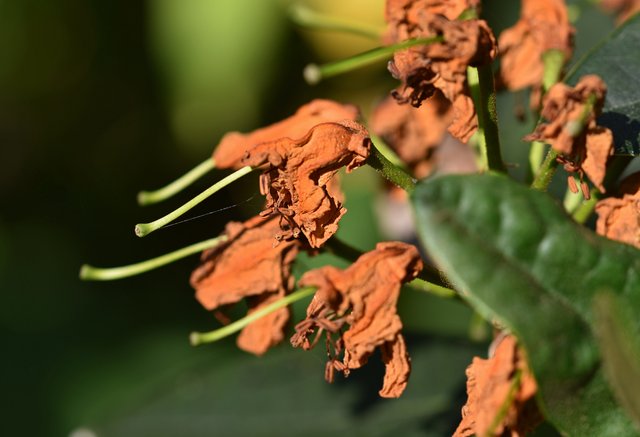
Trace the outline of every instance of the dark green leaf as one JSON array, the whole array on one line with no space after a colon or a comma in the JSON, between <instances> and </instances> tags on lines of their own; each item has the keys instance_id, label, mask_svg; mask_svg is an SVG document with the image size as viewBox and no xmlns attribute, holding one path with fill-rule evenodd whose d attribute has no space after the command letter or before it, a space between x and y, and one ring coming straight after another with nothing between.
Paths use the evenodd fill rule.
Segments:
<instances>
[{"instance_id":1,"label":"dark green leaf","mask_svg":"<svg viewBox=\"0 0 640 437\"><path fill-rule=\"evenodd\" d=\"M552 422L569 435L628 435L633 432L632 424L614 400L600 369L598 349L591 328L594 319L591 302L596 291L608 290L625 295L631 305L640 307L640 252L634 248L607 240L576 224L544 193L533 191L499 175L444 176L419 183L414 198L419 234L429 253L477 310L487 318L494 318L514 332L522 342L539 384L545 413Z\"/></svg>"},{"instance_id":2,"label":"dark green leaf","mask_svg":"<svg viewBox=\"0 0 640 437\"><path fill-rule=\"evenodd\" d=\"M603 112L599 119L598 123L609 128L613 132L615 143L615 153L623 155L640 155L640 77L638 73L640 69L640 15L639 13L609 35L603 42L584 57L572 70L566 78L566 82L573 85L583 76L587 74L597 74L604 80L608 87L608 91Z\"/></svg>"}]
</instances>

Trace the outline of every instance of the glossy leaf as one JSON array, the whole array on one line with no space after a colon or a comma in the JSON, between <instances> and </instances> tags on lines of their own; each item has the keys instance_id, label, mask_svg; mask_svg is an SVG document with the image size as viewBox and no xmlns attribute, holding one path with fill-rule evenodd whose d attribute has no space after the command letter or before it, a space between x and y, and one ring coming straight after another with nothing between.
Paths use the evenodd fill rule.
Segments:
<instances>
[{"instance_id":1,"label":"glossy leaf","mask_svg":"<svg viewBox=\"0 0 640 437\"><path fill-rule=\"evenodd\" d=\"M523 344L540 387L542 406L547 417L567 435L628 435L633 432L632 424L615 401L601 371L599 353L591 327L594 321L591 302L596 292L606 290L625 295L630 305L640 306L640 250L607 240L576 224L546 194L528 189L504 177L495 175L442 176L419 184L413 197L420 237L432 257L476 309L487 318L496 320L514 332Z\"/></svg>"},{"instance_id":2,"label":"glossy leaf","mask_svg":"<svg viewBox=\"0 0 640 437\"><path fill-rule=\"evenodd\" d=\"M638 73L640 69L640 56L638 52L640 45L640 15L639 13L606 37L604 41L585 56L571 71L565 81L573 86L585 74L597 74L604 80L608 87L608 91L602 115L598 118L598 124L608 127L613 132L615 144L615 153L622 155L640 155L640 77Z\"/></svg>"}]
</instances>

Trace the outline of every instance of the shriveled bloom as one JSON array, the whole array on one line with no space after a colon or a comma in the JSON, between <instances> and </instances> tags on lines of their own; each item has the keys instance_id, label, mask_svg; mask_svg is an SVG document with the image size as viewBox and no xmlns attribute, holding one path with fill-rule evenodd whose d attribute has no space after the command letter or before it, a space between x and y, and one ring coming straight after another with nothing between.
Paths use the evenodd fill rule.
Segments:
<instances>
[{"instance_id":1,"label":"shriveled bloom","mask_svg":"<svg viewBox=\"0 0 640 437\"><path fill-rule=\"evenodd\" d=\"M467 402L462 410L462 420L454 434L454 437L484 436L488 435L517 437L524 436L542 421L542 417L536 406L535 397L537 390L537 384L527 365L521 351L517 346L516 339L509 335L498 337L494 355L488 359L474 358L471 365L466 369L467 381ZM510 403L505 415L495 428L491 429L496 418L500 413L513 388L514 384L517 384ZM519 380L515 380L517 372Z\"/></svg>"},{"instance_id":2,"label":"shriveled bloom","mask_svg":"<svg viewBox=\"0 0 640 437\"><path fill-rule=\"evenodd\" d=\"M435 150L445 136L451 115L450 110L451 104L439 93L425 101L418 109L408 105L400 105L394 98L389 97L376 107L370 119L370 129L384 140L398 155L409 168L414 176L418 178L424 178L431 173L434 163Z\"/></svg>"},{"instance_id":3,"label":"shriveled bloom","mask_svg":"<svg viewBox=\"0 0 640 437\"><path fill-rule=\"evenodd\" d=\"M365 364L376 348L380 348L386 371L383 386L379 393L382 397L399 397L405 389L410 371L410 363L404 339L401 333L402 323L396 311L401 284L414 278L423 266L418 250L414 246L398 242L377 243L376 249L363 255L353 264L344 271L330 266L307 272L299 281L299 285L319 287L308 308L306 319L296 326L296 333L291 340L293 346L308 350L316 344L322 333L326 332L329 360L326 367L325 378L331 383L336 370L348 375L351 370L360 368ZM350 327L343 332L344 324ZM315 334L315 339L308 338ZM333 338L332 334L337 335L337 339Z\"/></svg>"},{"instance_id":4,"label":"shriveled bloom","mask_svg":"<svg viewBox=\"0 0 640 437\"><path fill-rule=\"evenodd\" d=\"M337 171L344 167L349 172L364 164L369 155L371 142L364 127L357 123L349 120L339 122L318 124L304 136L298 139L284 138L259 144L250 149L242 160L242 164L254 167L263 166L264 170L260 178L260 192L266 196L267 202L262 214L269 215L276 212L282 217L283 229L277 236L278 240L296 238L301 234L305 236L311 247L318 248L337 231L339 219L347 212L343 205L343 195L335 178Z\"/></svg>"},{"instance_id":5,"label":"shriveled bloom","mask_svg":"<svg viewBox=\"0 0 640 437\"><path fill-rule=\"evenodd\" d=\"M345 105L329 100L316 99L298 109L295 114L281 121L246 134L231 132L225 135L214 151L213 156L217 168L231 168L238 169L244 165L241 161L248 149L262 143L278 140L283 138L298 139L305 136L311 128L321 123L348 120L356 120L359 115L358 109L352 105Z\"/></svg>"},{"instance_id":6,"label":"shriveled bloom","mask_svg":"<svg viewBox=\"0 0 640 437\"><path fill-rule=\"evenodd\" d=\"M561 83L555 84L545 96L541 115L548 122L539 124L534 132L524 139L530 141L536 140L548 143L560 154L559 160L568 172L577 172L581 179L584 173L601 192L605 191L603 184L606 168L606 163L613 150L613 135L609 129L597 125L596 119L601 113L605 98L607 88L603 81L597 75L588 75L582 77L574 88ZM573 192L577 192L577 188L572 184L573 179L570 175L570 186ZM583 183L583 193L588 199L588 191Z\"/></svg>"},{"instance_id":7,"label":"shriveled bloom","mask_svg":"<svg viewBox=\"0 0 640 437\"><path fill-rule=\"evenodd\" d=\"M603 199L596 204L595 210L598 215L596 226L597 233L610 239L633 245L640 248L640 171L626 178L621 184L620 191L621 197L611 197Z\"/></svg>"},{"instance_id":8,"label":"shriveled bloom","mask_svg":"<svg viewBox=\"0 0 640 437\"><path fill-rule=\"evenodd\" d=\"M465 143L478 128L473 103L467 86L466 71L468 66L480 66L491 62L496 56L496 43L491 30L485 21L476 19L460 21L438 14L437 9L445 5L437 1L419 2L405 1L407 8L403 9L395 5L387 8L388 29L386 39L390 42L398 42L415 38L442 37L444 41L422 46L417 46L395 53L393 59L389 64L389 70L393 76L402 82L402 89L393 93L398 101L418 107L425 100L440 92L452 105L453 119L448 131L453 135Z\"/></svg>"},{"instance_id":9,"label":"shriveled bloom","mask_svg":"<svg viewBox=\"0 0 640 437\"><path fill-rule=\"evenodd\" d=\"M573 51L573 38L575 31L569 22L566 4L564 0L522 0L522 5L520 19L514 26L503 31L499 37L498 43L501 60L500 71L501 80L506 87L511 90L517 90L529 87L534 87L534 95L539 95L543 79L544 67L542 55L546 52L553 49L561 51L564 55L565 63L570 59Z\"/></svg>"},{"instance_id":10,"label":"shriveled bloom","mask_svg":"<svg viewBox=\"0 0 640 437\"><path fill-rule=\"evenodd\" d=\"M630 17L636 13L640 11L640 0L601 0L600 3L604 9L614 12L617 16L617 23L619 24L623 22Z\"/></svg>"},{"instance_id":11,"label":"shriveled bloom","mask_svg":"<svg viewBox=\"0 0 640 437\"><path fill-rule=\"evenodd\" d=\"M213 310L238 302L245 299L251 313L283 297L291 291L294 283L291 273L291 266L301 246L299 241L286 241L274 247L274 236L280 229L278 217L265 218L255 217L243 223L231 222L227 225L225 232L228 239L226 243L204 252L201 258L201 264L191 275L191 285L196 289L196 298L206 309ZM284 329L290 315L288 308L282 308L246 326L237 339L238 346L245 351L260 355L284 338Z\"/></svg>"}]
</instances>

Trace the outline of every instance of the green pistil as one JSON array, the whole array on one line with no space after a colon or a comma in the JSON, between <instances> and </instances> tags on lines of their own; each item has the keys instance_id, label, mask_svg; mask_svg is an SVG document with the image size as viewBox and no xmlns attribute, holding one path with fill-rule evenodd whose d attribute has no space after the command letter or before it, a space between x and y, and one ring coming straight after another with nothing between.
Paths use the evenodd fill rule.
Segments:
<instances>
[{"instance_id":1,"label":"green pistil","mask_svg":"<svg viewBox=\"0 0 640 437\"><path fill-rule=\"evenodd\" d=\"M250 173L254 168L246 166L229 175L195 197L191 200L175 210L161 218L149 223L145 223L137 224L135 228L135 232L138 237L143 237L173 221L218 191L234 182L244 176Z\"/></svg>"},{"instance_id":2,"label":"green pistil","mask_svg":"<svg viewBox=\"0 0 640 437\"><path fill-rule=\"evenodd\" d=\"M205 333L193 332L190 335L190 341L191 345L196 346L205 343L212 343L239 331L251 323L281 308L289 305L311 295L316 291L316 287L305 287L290 294L234 322L219 329Z\"/></svg>"},{"instance_id":3,"label":"green pistil","mask_svg":"<svg viewBox=\"0 0 640 437\"><path fill-rule=\"evenodd\" d=\"M289 14L293 22L302 27L319 30L335 31L353 34L376 40L380 39L384 29L374 26L370 26L363 23L358 23L317 12L301 3L294 3L289 10Z\"/></svg>"},{"instance_id":4,"label":"green pistil","mask_svg":"<svg viewBox=\"0 0 640 437\"><path fill-rule=\"evenodd\" d=\"M197 243L158 257L148 260L130 265L111 268L100 268L85 264L81 267L80 274L80 279L88 281L105 281L119 279L137 275L163 266L186 257L217 246L227 241L227 237L223 234L222 236Z\"/></svg>"},{"instance_id":5,"label":"green pistil","mask_svg":"<svg viewBox=\"0 0 640 437\"><path fill-rule=\"evenodd\" d=\"M304 77L308 84L314 85L320 82L321 80L341 74L387 59L397 51L420 45L427 45L445 41L440 35L435 37L414 39L387 46L375 48L346 59L322 65L310 64L304 69Z\"/></svg>"},{"instance_id":6,"label":"green pistil","mask_svg":"<svg viewBox=\"0 0 640 437\"><path fill-rule=\"evenodd\" d=\"M137 199L139 206L145 206L160 202L176 194L210 171L215 168L215 163L213 159L209 158L179 178L164 187L154 191L142 191L138 193Z\"/></svg>"}]
</instances>

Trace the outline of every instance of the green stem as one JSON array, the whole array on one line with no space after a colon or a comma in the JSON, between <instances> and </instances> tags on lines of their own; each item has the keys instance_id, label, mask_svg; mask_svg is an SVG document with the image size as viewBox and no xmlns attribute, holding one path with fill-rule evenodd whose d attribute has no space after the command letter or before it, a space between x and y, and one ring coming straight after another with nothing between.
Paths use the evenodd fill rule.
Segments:
<instances>
[{"instance_id":1,"label":"green stem","mask_svg":"<svg viewBox=\"0 0 640 437\"><path fill-rule=\"evenodd\" d=\"M477 113L478 123L478 130L481 135L480 144L483 156L485 160L487 170L506 173L506 168L502 158L498 126L496 104L496 95L493 74L490 64L479 67L468 67L468 72L469 82Z\"/></svg>"},{"instance_id":2,"label":"green stem","mask_svg":"<svg viewBox=\"0 0 640 437\"><path fill-rule=\"evenodd\" d=\"M559 81L565 61L564 53L558 49L551 49L544 52L542 55L543 64L544 68L542 84L544 93L545 93L555 84Z\"/></svg>"},{"instance_id":3,"label":"green stem","mask_svg":"<svg viewBox=\"0 0 640 437\"><path fill-rule=\"evenodd\" d=\"M111 268L100 268L85 264L81 267L80 274L80 279L90 281L105 281L119 279L136 275L158 268L201 251L215 247L227 241L226 234L222 236L197 243L158 257L148 260L130 265Z\"/></svg>"},{"instance_id":4,"label":"green stem","mask_svg":"<svg viewBox=\"0 0 640 437\"><path fill-rule=\"evenodd\" d=\"M179 192L216 167L213 158L209 158L179 178L164 187L154 191L142 191L138 193L137 199L139 206L145 206L163 201Z\"/></svg>"},{"instance_id":5,"label":"green stem","mask_svg":"<svg viewBox=\"0 0 640 437\"><path fill-rule=\"evenodd\" d=\"M395 165L380 152L374 144L372 144L371 151L366 163L380 173L388 180L409 193L410 193L415 189L416 180L402 169Z\"/></svg>"},{"instance_id":6,"label":"green stem","mask_svg":"<svg viewBox=\"0 0 640 437\"><path fill-rule=\"evenodd\" d=\"M582 201L572 214L573 219L578 223L582 224L586 222L593 212L596 204L598 202L602 195L599 190L594 187L590 192L590 199L585 201L585 200Z\"/></svg>"},{"instance_id":7,"label":"green stem","mask_svg":"<svg viewBox=\"0 0 640 437\"><path fill-rule=\"evenodd\" d=\"M458 294L455 290L436 284L427 281L421 278L416 278L411 281L406 284L406 285L415 289L429 293L442 298L459 298Z\"/></svg>"},{"instance_id":8,"label":"green stem","mask_svg":"<svg viewBox=\"0 0 640 437\"><path fill-rule=\"evenodd\" d=\"M358 35L379 41L384 29L374 26L370 26L364 23L356 23L349 20L342 19L315 11L299 1L293 4L289 10L289 15L293 22L300 26L313 29L333 31L349 33Z\"/></svg>"},{"instance_id":9,"label":"green stem","mask_svg":"<svg viewBox=\"0 0 640 437\"><path fill-rule=\"evenodd\" d=\"M392 45L375 48L346 59L322 65L310 64L305 67L303 75L308 84L314 85L326 78L331 77L363 67L388 58L395 52L419 45L425 45L442 42L443 38L439 36L434 37L414 39L405 41Z\"/></svg>"},{"instance_id":10,"label":"green stem","mask_svg":"<svg viewBox=\"0 0 640 437\"><path fill-rule=\"evenodd\" d=\"M558 154L554 149L550 149L541 165L539 170L534 180L531 185L532 188L538 190L542 191L546 191L550 183L554 176L558 166L557 158Z\"/></svg>"},{"instance_id":11,"label":"green stem","mask_svg":"<svg viewBox=\"0 0 640 437\"><path fill-rule=\"evenodd\" d=\"M372 133L370 128L369 133L370 138L375 146L386 159L392 164L406 171L406 165L390 146L385 143L380 137Z\"/></svg>"},{"instance_id":12,"label":"green stem","mask_svg":"<svg viewBox=\"0 0 640 437\"><path fill-rule=\"evenodd\" d=\"M253 168L245 166L226 177L198 195L191 200L175 210L161 218L149 223L141 223L136 225L135 232L138 237L143 237L173 221L218 191L251 172Z\"/></svg>"},{"instance_id":13,"label":"green stem","mask_svg":"<svg viewBox=\"0 0 640 437\"><path fill-rule=\"evenodd\" d=\"M313 294L316 290L316 287L305 287L290 294L230 324L216 330L204 333L194 332L190 333L190 341L191 345L196 346L201 344L214 342L235 333L239 331L249 324L279 309Z\"/></svg>"}]
</instances>

